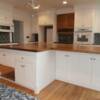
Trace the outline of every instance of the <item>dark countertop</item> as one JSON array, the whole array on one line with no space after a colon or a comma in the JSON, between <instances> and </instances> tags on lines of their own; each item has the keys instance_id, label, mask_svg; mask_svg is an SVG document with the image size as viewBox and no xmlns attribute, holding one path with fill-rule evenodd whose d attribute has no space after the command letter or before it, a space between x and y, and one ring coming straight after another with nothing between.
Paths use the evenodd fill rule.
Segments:
<instances>
[{"instance_id":1,"label":"dark countertop","mask_svg":"<svg viewBox=\"0 0 100 100\"><path fill-rule=\"evenodd\" d=\"M41 43L33 43L31 44L25 44L11 45L0 46L1 50L2 48L5 49L20 50L25 51L36 52L40 52L50 50L54 50L69 51L74 52L89 53L98 53L96 54L100 53L100 47L99 46L89 45L77 45L65 44L61 44L57 43L49 44L48 45L44 43L39 44Z\"/></svg>"}]
</instances>

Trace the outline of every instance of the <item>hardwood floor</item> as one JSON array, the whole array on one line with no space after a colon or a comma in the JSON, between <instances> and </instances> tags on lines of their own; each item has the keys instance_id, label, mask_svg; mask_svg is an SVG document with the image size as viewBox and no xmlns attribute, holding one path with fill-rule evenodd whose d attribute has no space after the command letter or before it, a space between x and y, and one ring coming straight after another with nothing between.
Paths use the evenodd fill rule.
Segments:
<instances>
[{"instance_id":1,"label":"hardwood floor","mask_svg":"<svg viewBox=\"0 0 100 100\"><path fill-rule=\"evenodd\" d=\"M30 94L34 96L34 91L33 91L29 89L19 85L7 80L6 80L2 78L0 78L0 83L6 84L6 85L16 89L23 92Z\"/></svg>"},{"instance_id":2,"label":"hardwood floor","mask_svg":"<svg viewBox=\"0 0 100 100\"><path fill-rule=\"evenodd\" d=\"M15 79L15 69L9 66L1 65L0 63L0 74L1 76L9 79L14 81Z\"/></svg>"},{"instance_id":3,"label":"hardwood floor","mask_svg":"<svg viewBox=\"0 0 100 100\"><path fill-rule=\"evenodd\" d=\"M59 81L55 81L47 87L42 91L41 92L38 96L39 96L40 100L100 100L100 92L99 92L92 90L84 88L69 84ZM0 79L0 83L4 83L8 85L9 86L13 87L17 89L28 93L34 96L34 92L31 90L18 85L3 79Z\"/></svg>"},{"instance_id":4,"label":"hardwood floor","mask_svg":"<svg viewBox=\"0 0 100 100\"><path fill-rule=\"evenodd\" d=\"M40 100L100 100L100 92L95 91L88 89L84 88L69 84L59 81L54 81L52 84L45 89L39 94Z\"/></svg>"}]
</instances>

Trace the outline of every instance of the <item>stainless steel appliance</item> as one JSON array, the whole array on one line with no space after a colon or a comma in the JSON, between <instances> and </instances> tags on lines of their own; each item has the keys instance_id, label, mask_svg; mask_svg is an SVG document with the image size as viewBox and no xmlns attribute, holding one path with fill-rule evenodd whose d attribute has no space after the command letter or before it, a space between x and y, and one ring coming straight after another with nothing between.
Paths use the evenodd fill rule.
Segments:
<instances>
[{"instance_id":1,"label":"stainless steel appliance","mask_svg":"<svg viewBox=\"0 0 100 100\"><path fill-rule=\"evenodd\" d=\"M77 29L79 30L75 31L75 35L74 39L76 44L93 44L93 34L91 30L87 29Z\"/></svg>"},{"instance_id":2,"label":"stainless steel appliance","mask_svg":"<svg viewBox=\"0 0 100 100\"><path fill-rule=\"evenodd\" d=\"M13 26L9 25L0 25L0 43L12 43L12 35L14 31Z\"/></svg>"}]
</instances>

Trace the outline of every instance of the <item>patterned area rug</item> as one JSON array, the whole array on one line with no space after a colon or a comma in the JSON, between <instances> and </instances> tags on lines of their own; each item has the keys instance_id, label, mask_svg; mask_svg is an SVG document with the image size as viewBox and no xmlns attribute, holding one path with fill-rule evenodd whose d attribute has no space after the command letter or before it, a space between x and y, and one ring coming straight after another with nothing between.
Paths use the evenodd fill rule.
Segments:
<instances>
[{"instance_id":1,"label":"patterned area rug","mask_svg":"<svg viewBox=\"0 0 100 100\"><path fill-rule=\"evenodd\" d=\"M3 84L0 84L0 100L34 100L36 99L32 96L28 94L21 92L20 92L13 88L7 86Z\"/></svg>"}]
</instances>

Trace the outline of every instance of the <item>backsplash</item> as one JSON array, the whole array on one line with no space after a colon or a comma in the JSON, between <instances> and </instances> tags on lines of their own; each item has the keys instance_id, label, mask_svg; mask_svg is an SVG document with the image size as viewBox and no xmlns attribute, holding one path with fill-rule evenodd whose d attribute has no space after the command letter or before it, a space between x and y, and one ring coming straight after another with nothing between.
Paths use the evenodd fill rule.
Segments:
<instances>
[{"instance_id":1,"label":"backsplash","mask_svg":"<svg viewBox=\"0 0 100 100\"><path fill-rule=\"evenodd\" d=\"M95 33L94 36L94 44L99 45L100 45L100 33Z\"/></svg>"},{"instance_id":2,"label":"backsplash","mask_svg":"<svg viewBox=\"0 0 100 100\"><path fill-rule=\"evenodd\" d=\"M0 43L10 43L10 37L8 33L4 32L0 32Z\"/></svg>"}]
</instances>

